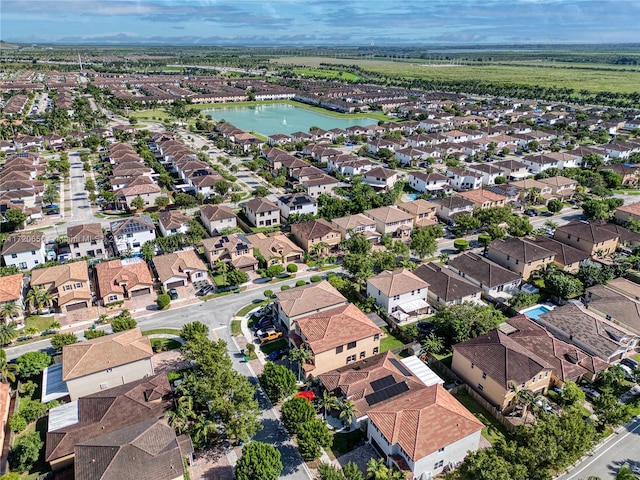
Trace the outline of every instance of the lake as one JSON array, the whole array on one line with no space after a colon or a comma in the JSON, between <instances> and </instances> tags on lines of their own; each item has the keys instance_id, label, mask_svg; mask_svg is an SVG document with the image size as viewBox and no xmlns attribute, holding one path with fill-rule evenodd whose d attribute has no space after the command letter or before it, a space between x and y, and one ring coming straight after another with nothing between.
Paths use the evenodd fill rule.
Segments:
<instances>
[{"instance_id":1,"label":"lake","mask_svg":"<svg viewBox=\"0 0 640 480\"><path fill-rule=\"evenodd\" d=\"M279 133L288 134L299 131L308 132L310 127L315 126L325 130L336 128L344 129L350 126L365 126L377 124L377 120L370 118L342 118L325 115L287 104L259 104L250 106L226 107L202 111L204 114L218 121L223 119L241 129L248 132L253 132L268 136Z\"/></svg>"}]
</instances>

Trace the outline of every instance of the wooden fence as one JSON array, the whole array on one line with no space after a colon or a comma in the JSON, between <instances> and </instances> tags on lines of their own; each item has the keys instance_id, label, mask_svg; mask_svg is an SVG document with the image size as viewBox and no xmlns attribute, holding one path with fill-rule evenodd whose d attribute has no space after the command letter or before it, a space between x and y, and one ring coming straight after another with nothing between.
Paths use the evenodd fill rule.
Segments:
<instances>
[{"instance_id":1,"label":"wooden fence","mask_svg":"<svg viewBox=\"0 0 640 480\"><path fill-rule=\"evenodd\" d=\"M511 433L515 433L516 426L509 418L505 416L496 408L466 383L463 383L449 390L449 393L454 394L462 390L464 390L481 406L494 418Z\"/></svg>"}]
</instances>

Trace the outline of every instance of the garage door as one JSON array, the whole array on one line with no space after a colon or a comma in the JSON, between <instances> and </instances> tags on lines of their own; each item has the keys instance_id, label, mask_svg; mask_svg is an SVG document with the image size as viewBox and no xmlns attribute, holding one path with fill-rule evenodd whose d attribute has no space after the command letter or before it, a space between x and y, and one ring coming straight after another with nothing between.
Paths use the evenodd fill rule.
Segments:
<instances>
[{"instance_id":1,"label":"garage door","mask_svg":"<svg viewBox=\"0 0 640 480\"><path fill-rule=\"evenodd\" d=\"M85 308L87 308L88 305L86 301L82 301L84 302L81 302L69 305L66 308L67 312L69 312Z\"/></svg>"},{"instance_id":2,"label":"garage door","mask_svg":"<svg viewBox=\"0 0 640 480\"><path fill-rule=\"evenodd\" d=\"M184 281L176 281L172 282L168 282L166 288L168 289L172 288L176 288L184 286Z\"/></svg>"},{"instance_id":3,"label":"garage door","mask_svg":"<svg viewBox=\"0 0 640 480\"><path fill-rule=\"evenodd\" d=\"M130 292L130 297L135 297L148 294L151 292L151 288L149 287L150 288L146 288L133 291Z\"/></svg>"}]
</instances>

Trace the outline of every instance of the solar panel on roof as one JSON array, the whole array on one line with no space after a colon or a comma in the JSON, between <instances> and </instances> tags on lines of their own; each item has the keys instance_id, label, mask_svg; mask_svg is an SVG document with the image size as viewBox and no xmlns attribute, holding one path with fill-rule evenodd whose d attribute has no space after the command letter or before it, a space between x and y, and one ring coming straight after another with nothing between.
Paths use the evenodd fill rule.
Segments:
<instances>
[{"instance_id":1,"label":"solar panel on roof","mask_svg":"<svg viewBox=\"0 0 640 480\"><path fill-rule=\"evenodd\" d=\"M371 406L389 399L401 394L407 391L409 391L409 387L406 382L402 382L396 383L366 396L365 395L365 399L370 407Z\"/></svg>"},{"instance_id":2,"label":"solar panel on roof","mask_svg":"<svg viewBox=\"0 0 640 480\"><path fill-rule=\"evenodd\" d=\"M371 386L375 392L385 388L390 386L396 383L396 381L392 375L388 375L372 382L371 381Z\"/></svg>"},{"instance_id":3,"label":"solar panel on roof","mask_svg":"<svg viewBox=\"0 0 640 480\"><path fill-rule=\"evenodd\" d=\"M413 376L412 372L411 372L407 369L403 363L394 358L393 357L390 361L402 374L408 377L409 377Z\"/></svg>"}]
</instances>

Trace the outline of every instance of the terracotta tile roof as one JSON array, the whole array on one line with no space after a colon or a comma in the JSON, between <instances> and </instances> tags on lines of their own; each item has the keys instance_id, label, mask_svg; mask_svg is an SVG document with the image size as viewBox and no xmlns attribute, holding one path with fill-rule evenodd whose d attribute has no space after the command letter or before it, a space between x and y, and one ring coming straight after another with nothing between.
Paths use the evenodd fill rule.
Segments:
<instances>
[{"instance_id":1,"label":"terracotta tile roof","mask_svg":"<svg viewBox=\"0 0 640 480\"><path fill-rule=\"evenodd\" d=\"M382 167L375 167L368 171L363 174L364 177L388 179L398 175L397 171L389 169Z\"/></svg>"},{"instance_id":2,"label":"terracotta tile roof","mask_svg":"<svg viewBox=\"0 0 640 480\"><path fill-rule=\"evenodd\" d=\"M530 241L554 253L555 253L555 262L561 265L566 266L583 261L590 258L590 254L582 251L546 236L539 235L535 237L536 238L528 241Z\"/></svg>"},{"instance_id":3,"label":"terracotta tile roof","mask_svg":"<svg viewBox=\"0 0 640 480\"><path fill-rule=\"evenodd\" d=\"M640 335L640 302L613 289L608 285L595 285L587 289L589 302L588 305L590 310L598 313L602 316L622 325L623 326Z\"/></svg>"},{"instance_id":4,"label":"terracotta tile roof","mask_svg":"<svg viewBox=\"0 0 640 480\"><path fill-rule=\"evenodd\" d=\"M99 436L148 419L156 419L160 418L173 407L172 391L165 374L160 374L101 391L77 399L78 422L47 433L45 456L47 462L73 454L75 445Z\"/></svg>"},{"instance_id":5,"label":"terracotta tile roof","mask_svg":"<svg viewBox=\"0 0 640 480\"><path fill-rule=\"evenodd\" d=\"M38 250L42 247L44 239L44 233L36 231L30 231L22 233L9 235L5 240L2 247L2 255L24 252L34 250Z\"/></svg>"},{"instance_id":6,"label":"terracotta tile roof","mask_svg":"<svg viewBox=\"0 0 640 480\"><path fill-rule=\"evenodd\" d=\"M168 425L166 420L150 419L78 444L75 448L75 480L108 480L112 479L129 480L174 480L184 475L184 466L181 453L174 429Z\"/></svg>"},{"instance_id":7,"label":"terracotta tile roof","mask_svg":"<svg viewBox=\"0 0 640 480\"><path fill-rule=\"evenodd\" d=\"M506 196L498 194L486 189L481 189L479 190L472 190L458 193L458 195L469 200L474 203L478 204L482 204L486 202L495 202L506 201Z\"/></svg>"},{"instance_id":8,"label":"terracotta tile roof","mask_svg":"<svg viewBox=\"0 0 640 480\"><path fill-rule=\"evenodd\" d=\"M541 260L545 258L554 256L554 252L543 247L533 242L519 238L513 237L502 240L497 239L490 242L487 249L493 249L518 260L526 263Z\"/></svg>"},{"instance_id":9,"label":"terracotta tile roof","mask_svg":"<svg viewBox=\"0 0 640 480\"><path fill-rule=\"evenodd\" d=\"M200 207L201 215L206 218L210 221L214 221L223 219L234 218L236 217L235 213L228 207L223 205L212 205L208 204Z\"/></svg>"},{"instance_id":10,"label":"terracotta tile roof","mask_svg":"<svg viewBox=\"0 0 640 480\"><path fill-rule=\"evenodd\" d=\"M462 255L457 256L449 262L449 266L457 270L487 287L492 288L519 280L521 279L520 275L504 268L497 264L474 253L469 252Z\"/></svg>"},{"instance_id":11,"label":"terracotta tile roof","mask_svg":"<svg viewBox=\"0 0 640 480\"><path fill-rule=\"evenodd\" d=\"M324 309L335 306L347 303L347 299L326 280L321 282L311 284L282 291L276 293L276 301L287 317L293 317L314 312L320 309Z\"/></svg>"},{"instance_id":12,"label":"terracotta tile roof","mask_svg":"<svg viewBox=\"0 0 640 480\"><path fill-rule=\"evenodd\" d=\"M410 214L395 207L386 206L365 211L364 214L375 220L383 222L386 224L395 222L399 222L413 220L413 216Z\"/></svg>"},{"instance_id":13,"label":"terracotta tile roof","mask_svg":"<svg viewBox=\"0 0 640 480\"><path fill-rule=\"evenodd\" d=\"M375 229L375 221L365 215L358 213L360 214L349 215L344 217L336 218L332 219L332 222L339 227L347 231L366 226L373 226Z\"/></svg>"},{"instance_id":14,"label":"terracotta tile roof","mask_svg":"<svg viewBox=\"0 0 640 480\"><path fill-rule=\"evenodd\" d=\"M150 183L152 184L144 184L134 185L122 188L115 193L127 197L148 194L159 193L163 190L156 184Z\"/></svg>"},{"instance_id":15,"label":"terracotta tile roof","mask_svg":"<svg viewBox=\"0 0 640 480\"><path fill-rule=\"evenodd\" d=\"M192 219L178 210L171 210L169 211L163 211L158 213L158 219L159 223L163 225L166 230L176 229L180 228L184 224L188 224Z\"/></svg>"},{"instance_id":16,"label":"terracotta tile roof","mask_svg":"<svg viewBox=\"0 0 640 480\"><path fill-rule=\"evenodd\" d=\"M370 410L368 415L370 420L380 431L385 438L393 445L397 444L404 450L411 460L416 461L480 430L485 426L440 385L434 385L399 397Z\"/></svg>"},{"instance_id":17,"label":"terracotta tile roof","mask_svg":"<svg viewBox=\"0 0 640 480\"><path fill-rule=\"evenodd\" d=\"M338 346L344 345L350 342L365 339L381 333L380 329L363 313L353 304L348 304L304 317L297 320L298 327L313 353L316 354L334 349Z\"/></svg>"},{"instance_id":18,"label":"terracotta tile roof","mask_svg":"<svg viewBox=\"0 0 640 480\"><path fill-rule=\"evenodd\" d=\"M188 278L187 272L196 270L207 271L207 267L194 250L190 249L157 256L153 257L153 262L160 281L164 282L173 277L179 277Z\"/></svg>"},{"instance_id":19,"label":"terracotta tile roof","mask_svg":"<svg viewBox=\"0 0 640 480\"><path fill-rule=\"evenodd\" d=\"M431 294L435 295L446 302L452 301L469 296L475 293L480 294L481 288L472 284L444 266L430 262L422 265L413 271L414 274L429 284L429 289Z\"/></svg>"},{"instance_id":20,"label":"terracotta tile roof","mask_svg":"<svg viewBox=\"0 0 640 480\"><path fill-rule=\"evenodd\" d=\"M65 346L63 350L63 380L67 381L111 368L123 365L144 359L150 359L153 355L149 338L141 334L140 327L134 329L101 337L83 342Z\"/></svg>"},{"instance_id":21,"label":"terracotta tile roof","mask_svg":"<svg viewBox=\"0 0 640 480\"><path fill-rule=\"evenodd\" d=\"M441 199L433 200L432 204L433 203L439 206L442 206L449 209L457 209L466 208L470 209L475 205L471 201L458 195L452 195L454 196L446 197Z\"/></svg>"},{"instance_id":22,"label":"terracotta tile roof","mask_svg":"<svg viewBox=\"0 0 640 480\"><path fill-rule=\"evenodd\" d=\"M3 277L0 278L0 303L19 300L22 294L23 280L23 274L20 273Z\"/></svg>"},{"instance_id":23,"label":"terracotta tile roof","mask_svg":"<svg viewBox=\"0 0 640 480\"><path fill-rule=\"evenodd\" d=\"M55 288L69 281L74 281L88 282L88 268L87 261L83 260L50 267L35 269L31 271L31 285L36 285L40 286L49 284L53 284Z\"/></svg>"},{"instance_id":24,"label":"terracotta tile roof","mask_svg":"<svg viewBox=\"0 0 640 480\"><path fill-rule=\"evenodd\" d=\"M404 268L392 271L386 270L372 278L368 279L368 283L370 283L387 297L392 297L396 295L401 295L412 291L429 287L429 283L412 273L410 270Z\"/></svg>"},{"instance_id":25,"label":"terracotta tile roof","mask_svg":"<svg viewBox=\"0 0 640 480\"><path fill-rule=\"evenodd\" d=\"M435 212L437 206L433 202L429 202L423 199L417 199L415 200L398 204L397 207L402 210L415 216L426 213Z\"/></svg>"},{"instance_id":26,"label":"terracotta tile roof","mask_svg":"<svg viewBox=\"0 0 640 480\"><path fill-rule=\"evenodd\" d=\"M98 263L95 268L99 297L104 298L111 293L124 293L124 285L128 290L132 290L135 286L146 285L153 286L153 279L150 271L145 261L128 261L123 264L120 259L115 259L110 261Z\"/></svg>"},{"instance_id":27,"label":"terracotta tile roof","mask_svg":"<svg viewBox=\"0 0 640 480\"><path fill-rule=\"evenodd\" d=\"M94 241L103 240L104 236L101 224L99 223L90 223L88 224L84 224L67 228L67 233L68 243L82 243Z\"/></svg>"},{"instance_id":28,"label":"terracotta tile roof","mask_svg":"<svg viewBox=\"0 0 640 480\"><path fill-rule=\"evenodd\" d=\"M552 186L561 187L559 186L577 185L578 181L562 176L553 176L555 177L543 178L538 181Z\"/></svg>"},{"instance_id":29,"label":"terracotta tile roof","mask_svg":"<svg viewBox=\"0 0 640 480\"><path fill-rule=\"evenodd\" d=\"M593 222L574 221L556 228L556 232L560 232L574 236L578 238L583 239L590 243L594 244L619 238L619 234L604 227L601 224Z\"/></svg>"},{"instance_id":30,"label":"terracotta tile roof","mask_svg":"<svg viewBox=\"0 0 640 480\"><path fill-rule=\"evenodd\" d=\"M293 253L303 254L302 249L296 245L284 234L276 232L271 234L266 235L262 233L247 235L247 238L252 245L266 258L270 258L287 256Z\"/></svg>"}]
</instances>

